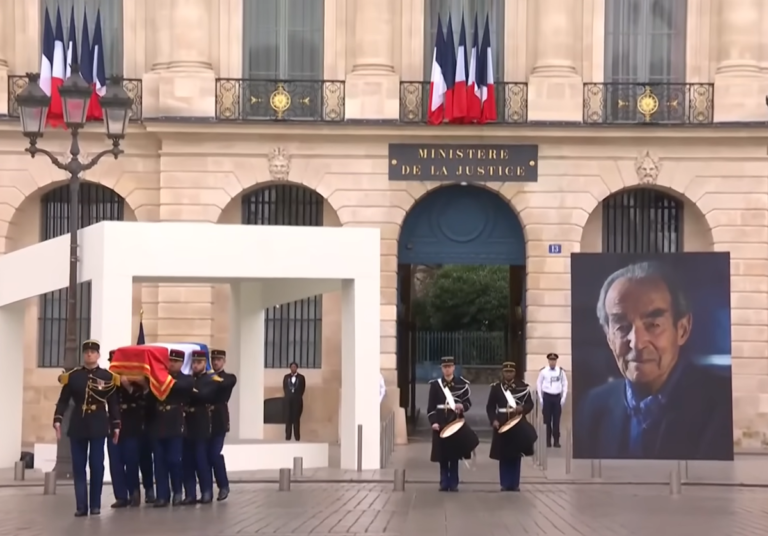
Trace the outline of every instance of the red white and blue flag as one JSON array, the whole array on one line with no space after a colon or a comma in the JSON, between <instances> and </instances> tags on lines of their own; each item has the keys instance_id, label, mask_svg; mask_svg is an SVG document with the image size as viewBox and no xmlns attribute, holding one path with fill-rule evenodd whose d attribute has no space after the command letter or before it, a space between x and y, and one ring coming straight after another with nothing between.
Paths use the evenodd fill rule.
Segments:
<instances>
[{"instance_id":1,"label":"red white and blue flag","mask_svg":"<svg viewBox=\"0 0 768 536\"><path fill-rule=\"evenodd\" d=\"M56 22L54 34L54 41L53 58L51 72L51 102L48 115L48 124L53 127L64 126L63 105L59 90L64 81L66 72L66 61L65 56L64 33L60 10L57 8Z\"/></svg>"},{"instance_id":2,"label":"red white and blue flag","mask_svg":"<svg viewBox=\"0 0 768 536\"><path fill-rule=\"evenodd\" d=\"M478 122L483 123L496 121L497 115L496 101L494 83L493 60L492 48L490 42L490 32L489 17L486 16L482 40L478 57L478 66L477 83L480 87L481 114Z\"/></svg>"},{"instance_id":3,"label":"red white and blue flag","mask_svg":"<svg viewBox=\"0 0 768 536\"><path fill-rule=\"evenodd\" d=\"M453 94L453 107L452 122L457 123L464 123L468 122L468 103L467 86L468 74L467 57L466 34L464 18L462 14L459 42L456 56L455 79Z\"/></svg>"},{"instance_id":4,"label":"red white and blue flag","mask_svg":"<svg viewBox=\"0 0 768 536\"><path fill-rule=\"evenodd\" d=\"M452 22L451 16L449 15L446 34L444 53L441 63L442 70L446 83L445 106L445 119L450 122L454 121L454 102L456 74L456 56Z\"/></svg>"},{"instance_id":5,"label":"red white and blue flag","mask_svg":"<svg viewBox=\"0 0 768 536\"><path fill-rule=\"evenodd\" d=\"M473 40L469 63L469 71L467 83L467 122L476 122L480 120L481 110L481 89L477 82L478 60L480 38L477 15L475 15L473 29Z\"/></svg>"},{"instance_id":6,"label":"red white and blue flag","mask_svg":"<svg viewBox=\"0 0 768 536\"><path fill-rule=\"evenodd\" d=\"M71 11L69 26L66 59L66 67L65 78L68 78L71 74L73 65L79 65L78 56L78 48L76 31L74 6Z\"/></svg>"},{"instance_id":7,"label":"red white and blue flag","mask_svg":"<svg viewBox=\"0 0 768 536\"><path fill-rule=\"evenodd\" d=\"M429 124L436 125L443 123L445 115L445 101L447 86L442 64L443 60L445 46L445 42L441 19L438 15L438 21L435 44L433 52L429 91L428 108L427 120Z\"/></svg>"},{"instance_id":8,"label":"red white and blue flag","mask_svg":"<svg viewBox=\"0 0 768 536\"><path fill-rule=\"evenodd\" d=\"M52 88L52 72L55 44L54 32L48 9L46 7L44 18L43 39L40 69L40 77L39 84L42 90L50 97Z\"/></svg>"},{"instance_id":9,"label":"red white and blue flag","mask_svg":"<svg viewBox=\"0 0 768 536\"><path fill-rule=\"evenodd\" d=\"M92 77L91 81L94 88L94 92L89 107L88 116L90 119L99 120L103 119L103 110L98 99L106 93L106 76L101 19L100 11L97 11L96 21L93 35L93 39L91 51Z\"/></svg>"}]
</instances>

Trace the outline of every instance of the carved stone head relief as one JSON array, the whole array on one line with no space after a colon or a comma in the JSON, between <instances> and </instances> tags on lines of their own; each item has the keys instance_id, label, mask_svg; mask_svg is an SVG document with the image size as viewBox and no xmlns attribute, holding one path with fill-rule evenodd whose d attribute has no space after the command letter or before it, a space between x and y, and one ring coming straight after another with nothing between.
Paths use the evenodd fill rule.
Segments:
<instances>
[{"instance_id":1,"label":"carved stone head relief","mask_svg":"<svg viewBox=\"0 0 768 536\"><path fill-rule=\"evenodd\" d=\"M635 165L638 181L641 184L656 184L662 166L658 159L647 150L638 156Z\"/></svg>"},{"instance_id":2,"label":"carved stone head relief","mask_svg":"<svg viewBox=\"0 0 768 536\"><path fill-rule=\"evenodd\" d=\"M270 152L268 156L268 169L271 179L275 181L284 181L288 179L290 172L290 157L286 150L282 147L275 147Z\"/></svg>"}]
</instances>

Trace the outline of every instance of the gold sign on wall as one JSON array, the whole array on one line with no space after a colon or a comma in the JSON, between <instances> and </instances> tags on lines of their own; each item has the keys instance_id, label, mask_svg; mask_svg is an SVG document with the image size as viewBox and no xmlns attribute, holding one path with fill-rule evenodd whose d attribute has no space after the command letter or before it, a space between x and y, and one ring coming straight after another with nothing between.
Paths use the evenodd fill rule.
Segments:
<instances>
[{"instance_id":1,"label":"gold sign on wall","mask_svg":"<svg viewBox=\"0 0 768 536\"><path fill-rule=\"evenodd\" d=\"M418 180L472 182L536 182L538 177L538 145L482 145L460 144L389 144L389 180Z\"/></svg>"}]
</instances>

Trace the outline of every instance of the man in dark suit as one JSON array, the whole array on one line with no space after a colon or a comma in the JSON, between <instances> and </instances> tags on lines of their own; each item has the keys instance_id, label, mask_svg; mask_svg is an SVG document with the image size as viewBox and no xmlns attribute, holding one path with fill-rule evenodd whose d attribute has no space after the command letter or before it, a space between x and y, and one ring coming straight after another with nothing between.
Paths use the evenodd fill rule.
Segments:
<instances>
[{"instance_id":1,"label":"man in dark suit","mask_svg":"<svg viewBox=\"0 0 768 536\"><path fill-rule=\"evenodd\" d=\"M732 390L730 377L695 363L684 350L693 326L693 319L688 301L668 269L659 262L644 262L628 266L614 273L604 281L597 305L597 315L623 380L610 382L590 391L576 409L574 425L574 458L593 459L733 460Z\"/></svg>"},{"instance_id":2,"label":"man in dark suit","mask_svg":"<svg viewBox=\"0 0 768 536\"><path fill-rule=\"evenodd\" d=\"M293 435L296 441L300 441L300 421L303 410L303 397L306 387L305 377L298 372L298 366L295 362L290 364L290 373L285 375L283 382L285 429L286 441L290 441Z\"/></svg>"}]
</instances>

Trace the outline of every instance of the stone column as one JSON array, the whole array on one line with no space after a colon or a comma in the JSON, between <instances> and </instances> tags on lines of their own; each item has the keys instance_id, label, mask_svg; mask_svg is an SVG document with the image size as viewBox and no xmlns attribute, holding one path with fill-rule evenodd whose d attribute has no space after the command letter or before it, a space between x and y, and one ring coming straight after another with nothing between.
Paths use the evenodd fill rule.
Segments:
<instances>
[{"instance_id":1,"label":"stone column","mask_svg":"<svg viewBox=\"0 0 768 536\"><path fill-rule=\"evenodd\" d=\"M582 79L576 68L574 50L581 45L576 40L577 30L582 18L580 14L583 2L571 0L539 0L533 4L536 13L534 30L536 34L536 59L529 80L528 88L529 121L582 121L583 84Z\"/></svg>"},{"instance_id":2,"label":"stone column","mask_svg":"<svg viewBox=\"0 0 768 536\"><path fill-rule=\"evenodd\" d=\"M161 54L159 63L164 75L160 77L159 108L161 115L173 117L213 117L215 113L215 76L211 65L210 44L211 4L209 0L169 0L171 39L167 67Z\"/></svg>"},{"instance_id":3,"label":"stone column","mask_svg":"<svg viewBox=\"0 0 768 536\"><path fill-rule=\"evenodd\" d=\"M719 24L718 62L715 77L715 121L721 122L766 120L766 111L762 78L759 67L761 48L761 14L764 7L762 0L719 0L718 18Z\"/></svg>"},{"instance_id":4,"label":"stone column","mask_svg":"<svg viewBox=\"0 0 768 536\"><path fill-rule=\"evenodd\" d=\"M8 76L9 72L8 55L8 43L14 36L15 29L13 21L10 2L0 2L0 115L4 115L8 113Z\"/></svg>"},{"instance_id":5,"label":"stone column","mask_svg":"<svg viewBox=\"0 0 768 536\"><path fill-rule=\"evenodd\" d=\"M150 14L147 18L147 33L152 33L154 49L154 55L150 71L143 75L143 117L160 117L165 115L160 105L160 78L168 66L170 56L172 39L171 32L171 0L155 0L149 10Z\"/></svg>"},{"instance_id":6,"label":"stone column","mask_svg":"<svg viewBox=\"0 0 768 536\"><path fill-rule=\"evenodd\" d=\"M351 119L397 119L399 115L399 78L394 69L394 25L400 23L394 20L395 1L377 2L369 0L352 0L348 5L354 12L354 36L347 41L353 53L353 62L351 72L346 79L346 118Z\"/></svg>"}]
</instances>

